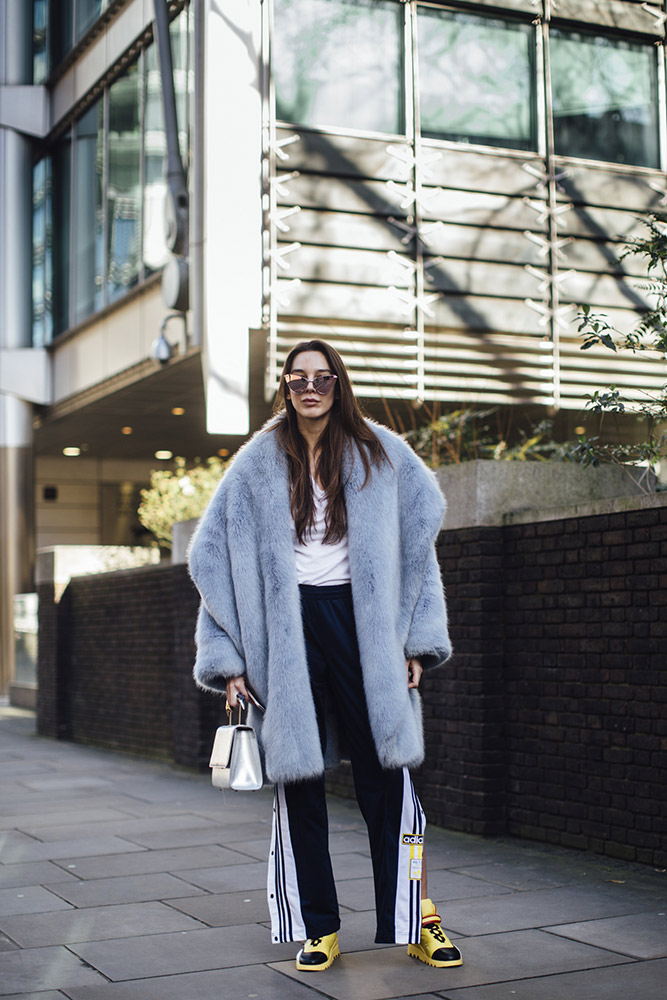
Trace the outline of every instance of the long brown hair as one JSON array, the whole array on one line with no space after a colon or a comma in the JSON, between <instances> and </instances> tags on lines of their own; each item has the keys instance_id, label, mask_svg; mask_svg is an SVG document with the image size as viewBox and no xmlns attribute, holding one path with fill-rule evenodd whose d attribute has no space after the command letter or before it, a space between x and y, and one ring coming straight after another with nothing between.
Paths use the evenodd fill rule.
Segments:
<instances>
[{"instance_id":1,"label":"long brown hair","mask_svg":"<svg viewBox=\"0 0 667 1000\"><path fill-rule=\"evenodd\" d=\"M323 340L311 340L299 343L290 351L285 361L273 409L275 414L285 413L276 430L279 444L288 457L291 492L291 509L299 541L303 543L309 530L313 527L315 512L307 444L298 427L297 418L284 377L291 372L295 357L304 351L316 351L325 355L330 371L337 376L334 401L328 422L318 443L316 475L325 492L327 504L325 543L338 542L347 533L347 515L345 506L343 468L345 452L348 445L356 445L365 471L364 487L370 479L373 465L380 466L384 460L391 463L380 440L364 419L354 394L347 370L339 353ZM353 446L351 458L354 462L355 450Z\"/></svg>"}]
</instances>

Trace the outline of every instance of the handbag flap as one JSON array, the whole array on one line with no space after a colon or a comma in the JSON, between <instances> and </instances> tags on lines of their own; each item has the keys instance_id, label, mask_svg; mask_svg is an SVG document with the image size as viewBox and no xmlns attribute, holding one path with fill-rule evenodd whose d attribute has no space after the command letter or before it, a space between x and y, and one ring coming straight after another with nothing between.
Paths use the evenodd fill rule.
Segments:
<instances>
[{"instance_id":1,"label":"handbag flap","mask_svg":"<svg viewBox=\"0 0 667 1000\"><path fill-rule=\"evenodd\" d=\"M235 732L248 730L252 731L251 727L240 725L224 725L217 728L212 749L209 763L209 767L221 767L225 768L229 767L234 739Z\"/></svg>"},{"instance_id":2,"label":"handbag flap","mask_svg":"<svg viewBox=\"0 0 667 1000\"><path fill-rule=\"evenodd\" d=\"M209 767L228 767L231 754L235 726L225 725L217 728L212 749L209 763Z\"/></svg>"}]
</instances>

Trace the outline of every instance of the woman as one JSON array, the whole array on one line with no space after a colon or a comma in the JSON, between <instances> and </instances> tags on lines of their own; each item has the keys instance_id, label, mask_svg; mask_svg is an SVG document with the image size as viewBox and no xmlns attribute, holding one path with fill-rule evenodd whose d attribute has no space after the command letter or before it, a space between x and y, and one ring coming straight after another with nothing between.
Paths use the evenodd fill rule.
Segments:
<instances>
[{"instance_id":1,"label":"woman","mask_svg":"<svg viewBox=\"0 0 667 1000\"><path fill-rule=\"evenodd\" d=\"M266 775L276 785L268 883L273 941L306 940L297 957L297 969L322 972L338 955L338 907L329 854L324 769L339 762L339 747L351 761L357 797L368 828L374 872L378 943L409 943L408 954L434 966L461 965L461 956L442 930L435 907L428 897L422 859L425 819L407 768L423 761L423 737L418 686L423 669L442 664L450 654L444 598L434 548L445 505L434 477L400 437L362 417L340 354L324 342L317 340L298 344L286 358L273 419L239 451L205 513L190 550L190 572L203 598L197 628L196 681L201 688L225 692L230 707L250 690L267 709L263 717L251 716L263 750Z\"/></svg>"}]
</instances>

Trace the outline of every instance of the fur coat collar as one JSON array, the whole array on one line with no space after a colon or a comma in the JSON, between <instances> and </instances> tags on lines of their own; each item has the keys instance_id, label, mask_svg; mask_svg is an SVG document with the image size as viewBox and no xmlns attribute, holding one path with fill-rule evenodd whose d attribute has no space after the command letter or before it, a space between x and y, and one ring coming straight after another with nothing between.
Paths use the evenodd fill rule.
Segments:
<instances>
[{"instance_id":1,"label":"fur coat collar","mask_svg":"<svg viewBox=\"0 0 667 1000\"><path fill-rule=\"evenodd\" d=\"M294 781L317 775L337 760L335 733L329 732L326 763L322 756L314 705L311 696L290 523L288 468L270 421L238 453L209 504L193 539L189 554L190 572L202 598L196 636L197 654L194 675L199 687L223 692L227 678L244 674L266 709L266 715L252 718L264 754L267 777L272 781ZM364 471L360 457L348 452L345 487L352 593L362 669L372 731L381 764L388 768L419 765L424 754L420 699L416 691L407 690L405 659L419 656L425 668L439 665L451 655L444 600L434 545L444 514L444 501L435 477L402 439L381 425L372 424L392 463L372 470L372 478L363 489Z\"/></svg>"}]
</instances>

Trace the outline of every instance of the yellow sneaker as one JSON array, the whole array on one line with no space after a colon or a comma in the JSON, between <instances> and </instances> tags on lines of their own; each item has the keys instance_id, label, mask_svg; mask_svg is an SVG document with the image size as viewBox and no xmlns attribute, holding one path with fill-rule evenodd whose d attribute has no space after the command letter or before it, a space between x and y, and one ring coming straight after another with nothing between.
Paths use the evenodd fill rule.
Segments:
<instances>
[{"instance_id":1,"label":"yellow sneaker","mask_svg":"<svg viewBox=\"0 0 667 1000\"><path fill-rule=\"evenodd\" d=\"M303 947L298 953L296 959L296 969L302 971L323 971L329 968L335 959L340 956L337 932L306 941Z\"/></svg>"},{"instance_id":2,"label":"yellow sneaker","mask_svg":"<svg viewBox=\"0 0 667 1000\"><path fill-rule=\"evenodd\" d=\"M422 919L421 943L408 945L408 955L417 959L429 965L437 967L452 967L462 965L463 961L460 951L454 946L441 926L441 919L433 902L429 899L423 899L421 903Z\"/></svg>"}]
</instances>

